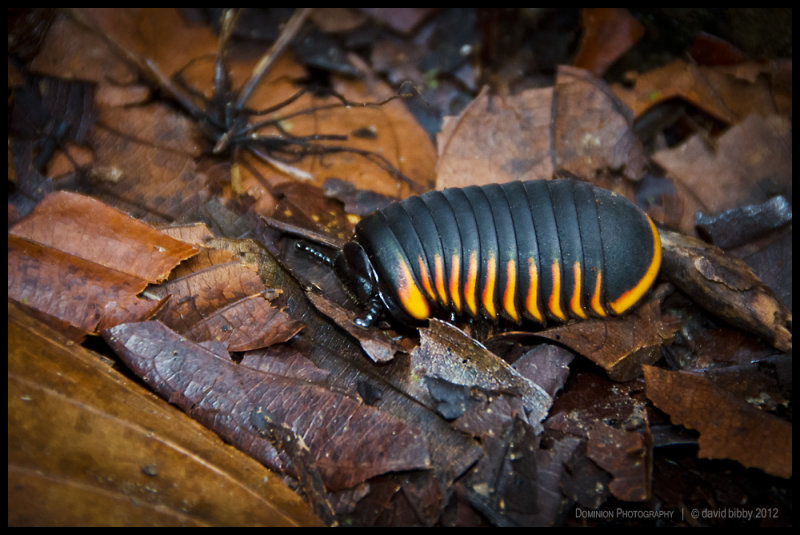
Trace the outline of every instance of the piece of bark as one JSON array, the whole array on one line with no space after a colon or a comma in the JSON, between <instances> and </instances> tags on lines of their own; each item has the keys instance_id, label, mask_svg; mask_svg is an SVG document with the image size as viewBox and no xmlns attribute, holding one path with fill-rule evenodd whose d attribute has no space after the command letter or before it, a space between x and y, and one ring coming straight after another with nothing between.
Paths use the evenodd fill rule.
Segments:
<instances>
[{"instance_id":1,"label":"piece of bark","mask_svg":"<svg viewBox=\"0 0 800 535\"><path fill-rule=\"evenodd\" d=\"M695 302L710 313L735 326L762 337L780 351L792 351L791 313L774 295L770 288L760 281L749 266L737 258L727 255L721 250L698 239L668 231L660 230L663 249L662 275L680 289Z\"/></svg>"}]
</instances>

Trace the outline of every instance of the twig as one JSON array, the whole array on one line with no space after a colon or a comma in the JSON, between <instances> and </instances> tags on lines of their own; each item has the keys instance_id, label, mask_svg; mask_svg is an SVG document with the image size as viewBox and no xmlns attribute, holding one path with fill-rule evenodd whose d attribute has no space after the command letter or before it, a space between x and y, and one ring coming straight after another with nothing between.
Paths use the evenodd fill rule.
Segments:
<instances>
[{"instance_id":1,"label":"twig","mask_svg":"<svg viewBox=\"0 0 800 535\"><path fill-rule=\"evenodd\" d=\"M236 105L236 110L242 110L245 106L250 97L252 92L262 79L275 61L300 30L305 20L310 13L312 8L301 8L295 12L289 20L278 38L267 52L261 59L254 69L252 75L243 88Z\"/></svg>"}]
</instances>

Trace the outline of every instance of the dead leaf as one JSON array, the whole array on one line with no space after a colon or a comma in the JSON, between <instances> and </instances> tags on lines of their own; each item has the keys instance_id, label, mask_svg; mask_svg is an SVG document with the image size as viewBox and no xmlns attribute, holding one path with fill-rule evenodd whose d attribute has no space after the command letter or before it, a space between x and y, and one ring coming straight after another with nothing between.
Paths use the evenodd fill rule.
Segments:
<instances>
[{"instance_id":1,"label":"dead leaf","mask_svg":"<svg viewBox=\"0 0 800 535\"><path fill-rule=\"evenodd\" d=\"M206 266L201 263L207 259L204 255L196 264L189 266L174 278L156 287L148 288L148 294L162 298L170 296L169 303L158 313L158 319L179 332L188 332L199 322L234 302L262 292L266 289L257 272L257 267L237 260Z\"/></svg>"},{"instance_id":2,"label":"dead leaf","mask_svg":"<svg viewBox=\"0 0 800 535\"><path fill-rule=\"evenodd\" d=\"M484 91L457 117L447 117L438 138L439 160L437 171L437 189L553 177L557 171L565 171L584 178L590 178L610 169L617 170L630 179L641 179L646 161L642 148L631 131L631 118L603 82L585 71L569 67L560 67L555 87L524 91L517 96L499 97Z\"/></svg>"},{"instance_id":3,"label":"dead leaf","mask_svg":"<svg viewBox=\"0 0 800 535\"><path fill-rule=\"evenodd\" d=\"M197 150L196 144L191 140L192 133L184 128L184 118L174 111L156 105L149 110L125 110L116 114L117 122L100 125L91 131L88 142L95 152L95 160L89 170L89 175L98 196L102 196L140 218L162 223L186 220L206 202L210 194L206 175L198 172L194 154ZM147 123L158 119L165 130L182 133L184 141L172 141L165 147L151 144L149 140L124 135L118 131L118 123L128 120ZM171 149L174 145L187 146L192 146L192 152L182 152ZM138 126L143 130L162 127Z\"/></svg>"},{"instance_id":4,"label":"dead leaf","mask_svg":"<svg viewBox=\"0 0 800 535\"><path fill-rule=\"evenodd\" d=\"M684 207L687 214L692 217L698 210L708 214L715 214L741 205L762 203L778 193L791 199L792 185L792 170L791 129L790 122L785 118L774 115L765 117L752 115L730 129L717 140L714 147L710 147L701 136L695 135L677 148L658 151L652 158L689 191L684 198L697 204ZM691 233L693 228L682 228L683 233ZM693 225L694 221L689 219L688 224Z\"/></svg>"},{"instance_id":5,"label":"dead leaf","mask_svg":"<svg viewBox=\"0 0 800 535\"><path fill-rule=\"evenodd\" d=\"M638 398L637 393L641 388L641 382L616 383L602 376L581 371L571 380L572 384L569 391L563 392L556 400L545 424L547 431L555 431L582 438L587 438L593 426L598 422L613 423L616 428L640 432L645 429L647 417L647 407L645 401Z\"/></svg>"},{"instance_id":6,"label":"dead leaf","mask_svg":"<svg viewBox=\"0 0 800 535\"><path fill-rule=\"evenodd\" d=\"M776 107L776 103L782 103L785 99L780 97L776 98L775 90L783 92L781 86L771 87L768 77L755 77L750 73L757 72L779 76L783 67L778 64L761 66L711 67L696 66L679 58L662 67L637 76L632 90L615 83L612 90L638 118L655 105L677 97L687 101L727 124L738 124L751 114L769 115L786 111L783 105Z\"/></svg>"},{"instance_id":7,"label":"dead leaf","mask_svg":"<svg viewBox=\"0 0 800 535\"><path fill-rule=\"evenodd\" d=\"M513 423L501 436L486 436L483 442L486 454L463 482L464 487L468 489L467 499L497 526L526 526L539 516L539 507L537 456L538 451L536 437L537 433L520 419L514 419Z\"/></svg>"},{"instance_id":8,"label":"dead leaf","mask_svg":"<svg viewBox=\"0 0 800 535\"><path fill-rule=\"evenodd\" d=\"M67 192L56 192L47 196L34 211L11 228L9 236L9 296L16 301L78 329L80 337L120 322L149 318L162 306L163 302L149 300L138 297L148 284L163 280L175 265L197 253L193 247L169 237L119 211L91 198Z\"/></svg>"},{"instance_id":9,"label":"dead leaf","mask_svg":"<svg viewBox=\"0 0 800 535\"><path fill-rule=\"evenodd\" d=\"M644 27L624 9L618 8L582 8L581 15L583 34L580 47L572 64L579 68L588 70L599 76L644 35Z\"/></svg>"},{"instance_id":10,"label":"dead leaf","mask_svg":"<svg viewBox=\"0 0 800 535\"><path fill-rule=\"evenodd\" d=\"M9 298L33 310L39 318L75 340L81 340L88 334L95 334L106 325L113 325L119 322L149 318L163 306L164 302L140 298L139 294L144 290L147 281L127 275L17 237L9 234L8 249Z\"/></svg>"},{"instance_id":11,"label":"dead leaf","mask_svg":"<svg viewBox=\"0 0 800 535\"><path fill-rule=\"evenodd\" d=\"M535 382L545 390L551 397L555 398L557 393L562 389L569 375L569 366L574 357L573 353L557 345L541 344L532 349L513 362L513 367L522 375Z\"/></svg>"},{"instance_id":12,"label":"dead leaf","mask_svg":"<svg viewBox=\"0 0 800 535\"><path fill-rule=\"evenodd\" d=\"M272 307L261 293L238 300L217 310L196 323L184 334L189 338L197 342L212 340L225 343L229 352L239 352L263 348L290 340L303 327L301 323L290 319L282 312Z\"/></svg>"},{"instance_id":13,"label":"dead leaf","mask_svg":"<svg viewBox=\"0 0 800 535\"><path fill-rule=\"evenodd\" d=\"M660 302L654 298L638 307L634 313L620 318L594 319L552 328L539 332L537 336L543 337L566 346L596 363L604 369L613 380L628 381L640 376L642 364L652 364L661 358L661 345L670 340L672 334L660 320Z\"/></svg>"},{"instance_id":14,"label":"dead leaf","mask_svg":"<svg viewBox=\"0 0 800 535\"><path fill-rule=\"evenodd\" d=\"M137 77L135 68L117 56L98 35L85 31L75 20L59 11L51 28L42 44L41 50L32 61L32 67L34 71L62 78L71 73L79 79L92 81L98 84L98 93L102 93L104 85L121 86L134 83Z\"/></svg>"},{"instance_id":15,"label":"dead leaf","mask_svg":"<svg viewBox=\"0 0 800 535\"><path fill-rule=\"evenodd\" d=\"M556 80L553 124L551 132L556 169L587 179L600 175L610 170L630 180L637 181L643 177L648 163L642 145L633 132L633 117L629 110L616 98L605 82L580 69L563 66L558 69Z\"/></svg>"},{"instance_id":16,"label":"dead leaf","mask_svg":"<svg viewBox=\"0 0 800 535\"><path fill-rule=\"evenodd\" d=\"M323 385L331 372L318 367L300 351L285 345L278 345L267 349L248 351L243 355L240 364L268 374L299 379Z\"/></svg>"},{"instance_id":17,"label":"dead leaf","mask_svg":"<svg viewBox=\"0 0 800 535\"><path fill-rule=\"evenodd\" d=\"M438 156L436 189L440 190L449 187L463 187L468 185L506 182L517 180L551 177L556 168L550 150L553 88L526 90L517 96L501 97L492 95L484 89L457 117L446 117L437 138Z\"/></svg>"},{"instance_id":18,"label":"dead leaf","mask_svg":"<svg viewBox=\"0 0 800 535\"><path fill-rule=\"evenodd\" d=\"M319 311L335 322L343 329L352 335L358 341L365 352L374 362L379 363L391 361L395 354L403 348L391 339L382 329L364 329L357 326L354 322L360 314L342 307L315 292L307 293L309 299Z\"/></svg>"},{"instance_id":19,"label":"dead leaf","mask_svg":"<svg viewBox=\"0 0 800 535\"><path fill-rule=\"evenodd\" d=\"M122 325L106 331L105 337L122 359L163 397L178 405L195 419L268 466L275 466L275 455L272 445L261 437L251 422L252 413L262 410L273 414L276 421L285 423L303 436L311 449L325 485L332 490L348 488L377 475L392 471L429 468L430 461L425 443L418 431L409 428L401 421L355 400L314 385L267 374L227 361L192 343L157 322Z\"/></svg>"},{"instance_id":20,"label":"dead leaf","mask_svg":"<svg viewBox=\"0 0 800 535\"><path fill-rule=\"evenodd\" d=\"M530 421L535 429L539 429L539 423L546 415L552 402L551 398L539 385L525 378L501 359L458 329L442 321L431 319L429 328L420 330L421 335L420 346L411 353L411 362L414 374L418 377L431 377L443 379L454 384L478 388L491 392L512 394L521 398L529 412Z\"/></svg>"},{"instance_id":21,"label":"dead leaf","mask_svg":"<svg viewBox=\"0 0 800 535\"><path fill-rule=\"evenodd\" d=\"M346 151L319 158L308 159L297 165L314 176L320 187L328 177L345 178L357 187L393 197L404 197L411 193L421 193L433 188L436 151L430 138L408 110L402 100L394 100L381 105L359 105L320 111L312 117L299 116L291 120L294 128L301 132L347 135L346 147L360 151L368 151L378 155L378 159ZM336 91L350 102L359 103L379 102L397 94L386 87L371 88L349 80L336 78ZM406 179L394 176L384 168L383 159L402 173ZM363 131L369 135L357 135ZM329 143L337 146L343 143Z\"/></svg>"},{"instance_id":22,"label":"dead leaf","mask_svg":"<svg viewBox=\"0 0 800 535\"><path fill-rule=\"evenodd\" d=\"M691 46L690 53L692 60L698 64L703 65L738 65L746 63L749 59L747 55L737 47L731 43L714 35L704 32L700 32L695 39Z\"/></svg>"},{"instance_id":23,"label":"dead leaf","mask_svg":"<svg viewBox=\"0 0 800 535\"><path fill-rule=\"evenodd\" d=\"M651 490L652 448L649 439L649 434L615 428L603 422L597 422L588 432L587 456L612 475L613 479L609 484L609 488L614 496L625 501L645 501L649 499Z\"/></svg>"},{"instance_id":24,"label":"dead leaf","mask_svg":"<svg viewBox=\"0 0 800 535\"><path fill-rule=\"evenodd\" d=\"M792 478L792 434L791 423L754 408L744 401L715 385L701 374L685 372L673 372L650 366L644 366L648 397L658 408L670 415L672 423L698 430L700 434L698 455L705 458L718 459L733 459L748 467L760 468L770 474L786 478Z\"/></svg>"},{"instance_id":25,"label":"dead leaf","mask_svg":"<svg viewBox=\"0 0 800 535\"><path fill-rule=\"evenodd\" d=\"M557 399L545 424L546 432L586 439L586 455L613 476L612 480L583 465L581 454L572 461L574 474L570 481L570 491L583 505L596 507L605 501L609 489L619 499L627 501L641 501L650 497L650 481L652 464L652 442L648 425L647 406L638 394L641 383L615 383L591 373L580 372L571 379L571 388Z\"/></svg>"},{"instance_id":26,"label":"dead leaf","mask_svg":"<svg viewBox=\"0 0 800 535\"><path fill-rule=\"evenodd\" d=\"M171 269L181 261L194 255L196 251L193 247L164 235L158 231L118 210L89 197L67 192L55 192L41 202L33 213L10 229L11 234L86 260L111 269L134 276L146 281L158 282L166 279Z\"/></svg>"},{"instance_id":27,"label":"dead leaf","mask_svg":"<svg viewBox=\"0 0 800 535\"><path fill-rule=\"evenodd\" d=\"M320 525L305 503L276 476L252 459L223 443L218 437L116 371L113 365L98 355L79 347L22 313L19 308L9 302L8 313L9 358L8 363L9 425L8 462L9 492L9 525L194 525Z\"/></svg>"}]
</instances>

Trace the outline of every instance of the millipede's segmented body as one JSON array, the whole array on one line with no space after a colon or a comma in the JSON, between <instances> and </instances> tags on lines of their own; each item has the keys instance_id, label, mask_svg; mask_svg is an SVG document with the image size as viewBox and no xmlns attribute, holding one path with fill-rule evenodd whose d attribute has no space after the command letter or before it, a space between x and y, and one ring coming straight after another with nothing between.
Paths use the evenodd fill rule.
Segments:
<instances>
[{"instance_id":1,"label":"millipede's segmented body","mask_svg":"<svg viewBox=\"0 0 800 535\"><path fill-rule=\"evenodd\" d=\"M360 301L372 304L365 324L371 323L381 305L402 322L411 324L444 314L496 320L501 316L518 323L527 318L544 324L549 319L560 321L621 314L637 303L653 284L661 263L661 244L653 221L624 197L576 180L518 182L435 191L394 203L363 219L336 262L337 273Z\"/></svg>"}]
</instances>

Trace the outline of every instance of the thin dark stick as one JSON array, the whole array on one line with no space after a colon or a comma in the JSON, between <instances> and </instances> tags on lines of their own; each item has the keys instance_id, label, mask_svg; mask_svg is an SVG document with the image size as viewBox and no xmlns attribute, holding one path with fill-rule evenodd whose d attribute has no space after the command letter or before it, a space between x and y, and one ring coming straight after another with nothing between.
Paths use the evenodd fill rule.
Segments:
<instances>
[{"instance_id":1,"label":"thin dark stick","mask_svg":"<svg viewBox=\"0 0 800 535\"><path fill-rule=\"evenodd\" d=\"M310 13L312 8L299 8L292 16L289 20L278 38L267 53L263 56L255 68L250 78L243 88L235 107L238 110L242 110L250 97L252 92L262 79L275 61L292 40L301 28L305 20Z\"/></svg>"}]
</instances>

